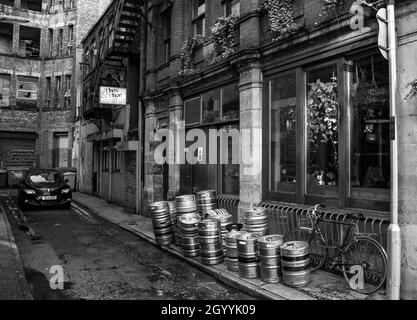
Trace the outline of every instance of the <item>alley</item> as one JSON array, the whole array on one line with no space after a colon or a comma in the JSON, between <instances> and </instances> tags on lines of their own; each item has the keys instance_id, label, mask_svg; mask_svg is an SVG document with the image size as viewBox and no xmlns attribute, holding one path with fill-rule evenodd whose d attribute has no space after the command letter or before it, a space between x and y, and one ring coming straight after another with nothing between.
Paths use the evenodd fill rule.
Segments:
<instances>
[{"instance_id":1,"label":"alley","mask_svg":"<svg viewBox=\"0 0 417 320\"><path fill-rule=\"evenodd\" d=\"M15 216L8 211L8 216L24 265L27 278L35 299L207 299L228 299L241 300L252 298L214 280L209 276L180 261L145 241L130 233L95 216L86 216L74 210L55 209L32 209L23 211L28 223L22 224L22 217ZM52 266L62 266L64 273L64 290L50 290L49 280L54 274L50 272Z\"/></svg>"}]
</instances>

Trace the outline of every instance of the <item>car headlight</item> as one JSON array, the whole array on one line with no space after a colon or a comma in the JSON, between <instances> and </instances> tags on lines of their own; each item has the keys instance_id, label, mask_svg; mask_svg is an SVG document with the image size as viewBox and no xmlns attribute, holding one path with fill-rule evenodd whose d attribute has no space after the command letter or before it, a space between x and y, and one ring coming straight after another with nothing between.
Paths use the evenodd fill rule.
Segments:
<instances>
[{"instance_id":1,"label":"car headlight","mask_svg":"<svg viewBox=\"0 0 417 320\"><path fill-rule=\"evenodd\" d=\"M67 188L66 189L62 189L61 193L66 194L70 193L71 189Z\"/></svg>"},{"instance_id":2,"label":"car headlight","mask_svg":"<svg viewBox=\"0 0 417 320\"><path fill-rule=\"evenodd\" d=\"M36 193L34 190L28 189L23 189L23 191L27 194L28 194L32 195Z\"/></svg>"}]
</instances>

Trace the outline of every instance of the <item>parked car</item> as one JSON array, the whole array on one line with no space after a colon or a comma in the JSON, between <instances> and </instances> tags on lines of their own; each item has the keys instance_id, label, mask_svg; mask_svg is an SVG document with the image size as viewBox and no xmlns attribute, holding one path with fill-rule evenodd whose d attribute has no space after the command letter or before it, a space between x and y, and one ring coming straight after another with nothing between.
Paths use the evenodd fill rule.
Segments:
<instances>
[{"instance_id":1,"label":"parked car","mask_svg":"<svg viewBox=\"0 0 417 320\"><path fill-rule=\"evenodd\" d=\"M71 208L72 192L71 188L68 184L68 182L60 171L55 169L29 169L24 175L18 187L18 201L20 206L35 206L39 207L44 206L62 206L66 208Z\"/></svg>"}]
</instances>

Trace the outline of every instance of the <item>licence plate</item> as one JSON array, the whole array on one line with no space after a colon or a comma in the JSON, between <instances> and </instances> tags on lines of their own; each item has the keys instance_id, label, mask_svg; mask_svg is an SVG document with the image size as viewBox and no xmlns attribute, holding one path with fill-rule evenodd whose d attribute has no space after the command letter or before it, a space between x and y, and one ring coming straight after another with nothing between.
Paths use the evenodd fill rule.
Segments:
<instances>
[{"instance_id":1,"label":"licence plate","mask_svg":"<svg viewBox=\"0 0 417 320\"><path fill-rule=\"evenodd\" d=\"M41 196L41 200L57 200L57 196Z\"/></svg>"}]
</instances>

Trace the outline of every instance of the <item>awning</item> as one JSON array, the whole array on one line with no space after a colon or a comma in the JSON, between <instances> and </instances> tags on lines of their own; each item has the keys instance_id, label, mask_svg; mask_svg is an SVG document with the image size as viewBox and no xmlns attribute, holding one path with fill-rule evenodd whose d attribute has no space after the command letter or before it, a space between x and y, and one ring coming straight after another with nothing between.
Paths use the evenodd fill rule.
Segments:
<instances>
[{"instance_id":1,"label":"awning","mask_svg":"<svg viewBox=\"0 0 417 320\"><path fill-rule=\"evenodd\" d=\"M137 151L139 148L139 141L122 141L117 143L116 148L117 151L127 152L128 151Z\"/></svg>"},{"instance_id":2,"label":"awning","mask_svg":"<svg viewBox=\"0 0 417 320\"><path fill-rule=\"evenodd\" d=\"M90 142L95 142L116 139L122 140L124 135L124 133L123 129L113 129L113 130L98 132L91 134L87 136L87 141Z\"/></svg>"}]
</instances>

